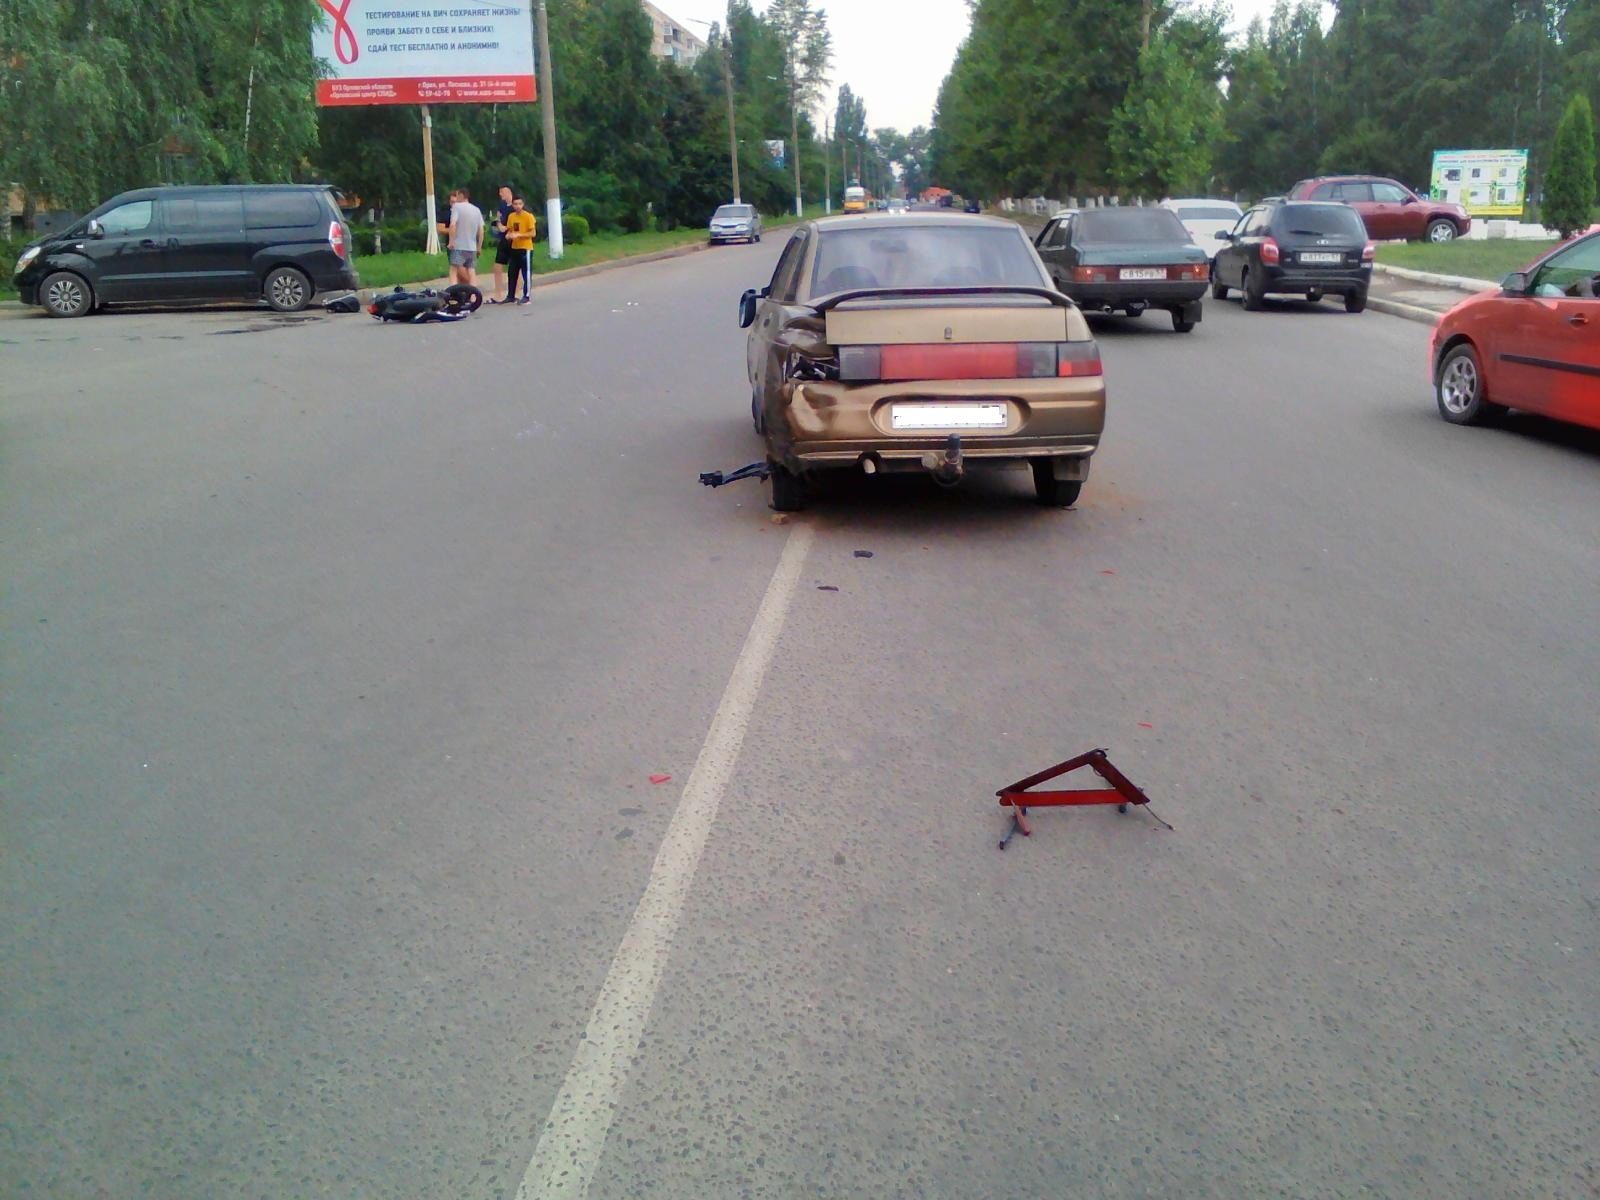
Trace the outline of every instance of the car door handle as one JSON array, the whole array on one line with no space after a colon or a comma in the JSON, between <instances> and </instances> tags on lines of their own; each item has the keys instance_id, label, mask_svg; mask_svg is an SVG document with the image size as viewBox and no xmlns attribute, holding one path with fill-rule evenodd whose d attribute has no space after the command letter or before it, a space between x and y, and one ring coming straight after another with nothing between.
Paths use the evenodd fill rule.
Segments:
<instances>
[{"instance_id":1,"label":"car door handle","mask_svg":"<svg viewBox=\"0 0 1600 1200\"><path fill-rule=\"evenodd\" d=\"M150 249L157 248L157 243L154 239L148 238L143 238L139 243L140 247Z\"/></svg>"},{"instance_id":2,"label":"car door handle","mask_svg":"<svg viewBox=\"0 0 1600 1200\"><path fill-rule=\"evenodd\" d=\"M1574 326L1584 326L1588 324L1588 318L1586 314L1578 313L1567 318L1568 323Z\"/></svg>"}]
</instances>

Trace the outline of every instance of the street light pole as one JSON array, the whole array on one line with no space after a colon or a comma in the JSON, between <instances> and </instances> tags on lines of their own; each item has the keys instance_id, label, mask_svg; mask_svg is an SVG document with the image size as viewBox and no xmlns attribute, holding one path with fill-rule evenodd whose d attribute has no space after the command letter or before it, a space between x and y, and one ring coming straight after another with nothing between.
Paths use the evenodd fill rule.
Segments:
<instances>
[{"instance_id":1,"label":"street light pole","mask_svg":"<svg viewBox=\"0 0 1600 1200\"><path fill-rule=\"evenodd\" d=\"M550 258L557 261L564 256L564 245L558 175L555 118L555 102L549 45L546 0L537 0L536 16L540 99L543 122L543 142L546 185L546 204L547 236Z\"/></svg>"}]
</instances>

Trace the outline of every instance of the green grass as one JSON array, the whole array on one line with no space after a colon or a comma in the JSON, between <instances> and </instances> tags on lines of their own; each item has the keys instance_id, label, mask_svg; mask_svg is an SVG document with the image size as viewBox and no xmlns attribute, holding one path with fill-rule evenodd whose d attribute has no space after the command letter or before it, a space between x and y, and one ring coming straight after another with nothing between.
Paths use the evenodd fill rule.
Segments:
<instances>
[{"instance_id":1,"label":"green grass","mask_svg":"<svg viewBox=\"0 0 1600 1200\"><path fill-rule=\"evenodd\" d=\"M536 275L638 256L705 241L708 233L702 227L688 227L667 231L647 231L629 234L593 233L582 243L566 245L563 257L556 262L549 258L548 243L541 241L535 245L533 267ZM356 263L362 286L371 289L387 289L399 284L426 283L443 279L448 273L446 254L431 256L420 251L389 254L357 256ZM771 230L794 224L798 219L791 214L764 218L765 229ZM491 248L479 258L479 277L492 279L493 253ZM806 209L806 218L822 215L820 205Z\"/></svg>"},{"instance_id":2,"label":"green grass","mask_svg":"<svg viewBox=\"0 0 1600 1200\"><path fill-rule=\"evenodd\" d=\"M1383 244L1376 248L1377 261L1387 265L1496 282L1508 273L1522 269L1557 243L1553 240L1530 240L1496 239L1480 241L1461 240L1442 244L1421 243Z\"/></svg>"}]
</instances>

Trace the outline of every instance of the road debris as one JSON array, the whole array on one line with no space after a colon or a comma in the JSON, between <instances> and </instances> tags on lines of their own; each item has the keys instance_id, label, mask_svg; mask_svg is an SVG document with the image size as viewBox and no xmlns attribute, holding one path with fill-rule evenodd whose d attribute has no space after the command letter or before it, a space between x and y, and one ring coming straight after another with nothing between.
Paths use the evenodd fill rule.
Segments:
<instances>
[{"instance_id":1,"label":"road debris","mask_svg":"<svg viewBox=\"0 0 1600 1200\"><path fill-rule=\"evenodd\" d=\"M1116 804L1119 812L1126 813L1130 804L1144 807L1157 822L1169 830L1174 828L1150 810L1148 797L1108 760L1106 748L1096 748L1000 789L997 793L1000 806L1012 808L1012 824L997 846L1003 852L1016 833L1031 836L1032 830L1027 818L1027 807L1086 806ZM1037 785L1070 773L1083 767L1089 767L1111 786L1106 788L1047 791L1028 791Z\"/></svg>"},{"instance_id":2,"label":"road debris","mask_svg":"<svg viewBox=\"0 0 1600 1200\"><path fill-rule=\"evenodd\" d=\"M854 558L869 559L875 556L873 551L863 549L856 549L853 553Z\"/></svg>"},{"instance_id":3,"label":"road debris","mask_svg":"<svg viewBox=\"0 0 1600 1200\"><path fill-rule=\"evenodd\" d=\"M669 781L673 778L670 774L662 773L658 773L649 775L649 782L653 784L661 784Z\"/></svg>"}]
</instances>

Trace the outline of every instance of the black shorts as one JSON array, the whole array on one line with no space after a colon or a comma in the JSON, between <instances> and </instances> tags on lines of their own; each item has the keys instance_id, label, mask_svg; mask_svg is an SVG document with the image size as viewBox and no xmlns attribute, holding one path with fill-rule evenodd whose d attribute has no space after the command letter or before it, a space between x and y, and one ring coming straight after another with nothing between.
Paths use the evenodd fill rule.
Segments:
<instances>
[{"instance_id":1,"label":"black shorts","mask_svg":"<svg viewBox=\"0 0 1600 1200\"><path fill-rule=\"evenodd\" d=\"M502 239L497 242L494 260L495 264L504 266L510 263L513 252L510 247L508 240Z\"/></svg>"}]
</instances>

